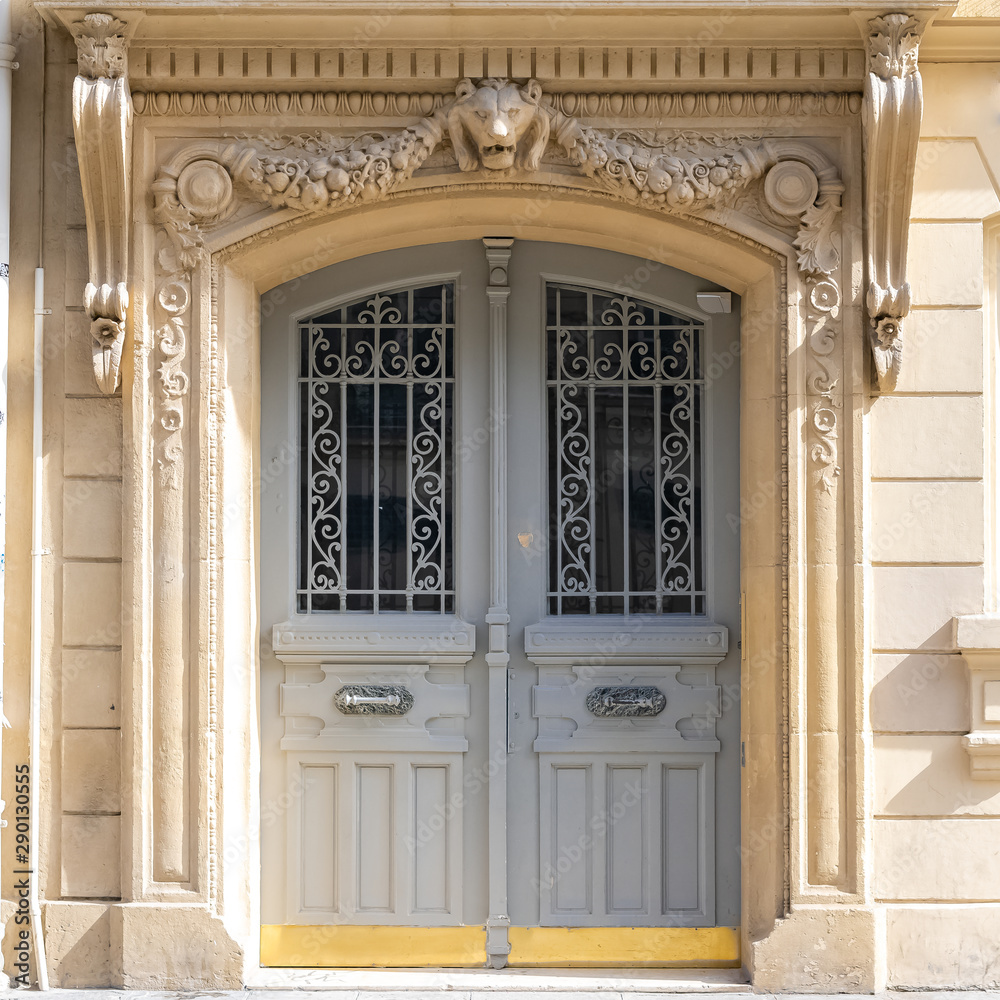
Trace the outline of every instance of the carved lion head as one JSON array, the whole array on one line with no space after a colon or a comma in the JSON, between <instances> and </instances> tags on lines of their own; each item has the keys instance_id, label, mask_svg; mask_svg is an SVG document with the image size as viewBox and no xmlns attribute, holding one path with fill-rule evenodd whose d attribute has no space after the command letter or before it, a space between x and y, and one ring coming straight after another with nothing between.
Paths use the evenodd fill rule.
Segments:
<instances>
[{"instance_id":1,"label":"carved lion head","mask_svg":"<svg viewBox=\"0 0 1000 1000\"><path fill-rule=\"evenodd\" d=\"M461 81L456 90L457 100L448 113L448 127L460 169L467 172L481 166L491 170L505 170L517 164L529 170L537 169L549 137L549 117L539 105L542 89L536 80L529 80L523 87L507 80L489 78L475 85L469 78Z\"/></svg>"}]
</instances>

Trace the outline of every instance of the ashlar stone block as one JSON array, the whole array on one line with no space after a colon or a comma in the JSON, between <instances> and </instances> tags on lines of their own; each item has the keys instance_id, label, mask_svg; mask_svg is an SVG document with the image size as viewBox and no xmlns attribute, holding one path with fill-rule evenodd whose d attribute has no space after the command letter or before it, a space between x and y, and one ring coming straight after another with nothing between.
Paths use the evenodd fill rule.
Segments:
<instances>
[{"instance_id":1,"label":"ashlar stone block","mask_svg":"<svg viewBox=\"0 0 1000 1000\"><path fill-rule=\"evenodd\" d=\"M897 385L897 391L904 392L940 393L951 392L979 393L983 391L983 314L981 309L925 309L917 305L906 319L904 359Z\"/></svg>"},{"instance_id":2,"label":"ashlar stone block","mask_svg":"<svg viewBox=\"0 0 1000 1000\"><path fill-rule=\"evenodd\" d=\"M966 731L969 717L968 688L965 666L960 657L953 653L924 653L892 654L887 653L873 655L873 683L870 696L870 715L872 728L877 732L943 732L958 733Z\"/></svg>"},{"instance_id":3,"label":"ashlar stone block","mask_svg":"<svg viewBox=\"0 0 1000 1000\"><path fill-rule=\"evenodd\" d=\"M107 987L112 984L110 961L110 929L109 908L106 904L58 901L43 903L42 912L47 962L52 985L61 988Z\"/></svg>"},{"instance_id":4,"label":"ashlar stone block","mask_svg":"<svg viewBox=\"0 0 1000 1000\"><path fill-rule=\"evenodd\" d=\"M925 306L980 306L983 299L983 229L981 223L964 223L919 223L910 225L907 266L913 301Z\"/></svg>"},{"instance_id":5,"label":"ashlar stone block","mask_svg":"<svg viewBox=\"0 0 1000 1000\"><path fill-rule=\"evenodd\" d=\"M875 401L871 412L872 478L979 478L983 475L984 419L982 398L976 396L885 396Z\"/></svg>"},{"instance_id":6,"label":"ashlar stone block","mask_svg":"<svg viewBox=\"0 0 1000 1000\"><path fill-rule=\"evenodd\" d=\"M874 562L919 563L977 563L984 559L984 490L982 482L915 481L873 482L871 489L871 557Z\"/></svg>"},{"instance_id":7,"label":"ashlar stone block","mask_svg":"<svg viewBox=\"0 0 1000 1000\"><path fill-rule=\"evenodd\" d=\"M873 609L872 622L874 650L894 651L917 650L952 651L954 647L952 618L981 611L984 598L982 566L875 566L872 570Z\"/></svg>"},{"instance_id":8,"label":"ashlar stone block","mask_svg":"<svg viewBox=\"0 0 1000 1000\"><path fill-rule=\"evenodd\" d=\"M120 867L120 816L63 815L61 822L61 858L62 862L61 889L63 896L74 898L118 898L121 892Z\"/></svg>"},{"instance_id":9,"label":"ashlar stone block","mask_svg":"<svg viewBox=\"0 0 1000 1000\"><path fill-rule=\"evenodd\" d=\"M90 649L63 649L62 654L62 725L68 728L115 728L120 724L120 694L121 660L119 651Z\"/></svg>"},{"instance_id":10,"label":"ashlar stone block","mask_svg":"<svg viewBox=\"0 0 1000 1000\"><path fill-rule=\"evenodd\" d=\"M62 740L62 811L91 814L118 814L121 809L120 777L121 773L120 734L118 730L64 730Z\"/></svg>"},{"instance_id":11,"label":"ashlar stone block","mask_svg":"<svg viewBox=\"0 0 1000 1000\"><path fill-rule=\"evenodd\" d=\"M975 142L969 139L920 140L914 171L914 184L911 217L920 219L961 220L981 221L1000 210L1000 201L983 163Z\"/></svg>"},{"instance_id":12,"label":"ashlar stone block","mask_svg":"<svg viewBox=\"0 0 1000 1000\"><path fill-rule=\"evenodd\" d=\"M68 398L64 400L63 472L66 477L89 476L110 478L120 476L123 434L121 403L120 398Z\"/></svg>"},{"instance_id":13,"label":"ashlar stone block","mask_svg":"<svg viewBox=\"0 0 1000 1000\"><path fill-rule=\"evenodd\" d=\"M121 645L121 565L117 563L64 563L62 610L63 644L69 646L91 646L104 647Z\"/></svg>"},{"instance_id":14,"label":"ashlar stone block","mask_svg":"<svg viewBox=\"0 0 1000 1000\"><path fill-rule=\"evenodd\" d=\"M874 861L872 871L875 896L883 900L930 901L1000 901L1000 819L963 817L943 819L877 819L874 824Z\"/></svg>"},{"instance_id":15,"label":"ashlar stone block","mask_svg":"<svg viewBox=\"0 0 1000 1000\"><path fill-rule=\"evenodd\" d=\"M1000 906L975 905L907 906L890 906L886 908L886 944L889 988L900 990L959 989L1000 989L1000 950L995 946L1000 937Z\"/></svg>"},{"instance_id":16,"label":"ashlar stone block","mask_svg":"<svg viewBox=\"0 0 1000 1000\"><path fill-rule=\"evenodd\" d=\"M965 815L1000 816L1000 782L981 782L970 778L968 757L960 735L883 735L874 737L875 778L875 813L884 816L932 816Z\"/></svg>"},{"instance_id":17,"label":"ashlar stone block","mask_svg":"<svg viewBox=\"0 0 1000 1000\"><path fill-rule=\"evenodd\" d=\"M63 481L63 555L68 558L120 558L122 551L122 487L119 480L76 479Z\"/></svg>"}]
</instances>

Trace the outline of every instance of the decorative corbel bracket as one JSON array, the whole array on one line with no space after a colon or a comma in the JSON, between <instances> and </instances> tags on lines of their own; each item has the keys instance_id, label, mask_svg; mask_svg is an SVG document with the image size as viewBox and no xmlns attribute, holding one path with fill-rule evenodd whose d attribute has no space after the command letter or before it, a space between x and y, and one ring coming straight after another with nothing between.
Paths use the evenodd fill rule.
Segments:
<instances>
[{"instance_id":1,"label":"decorative corbel bracket","mask_svg":"<svg viewBox=\"0 0 1000 1000\"><path fill-rule=\"evenodd\" d=\"M868 64L863 103L863 129L865 164L865 213L867 248L867 307L870 337L879 388L887 392L895 389L901 363L903 322L910 309L911 292L905 275L914 168L922 113L922 85L917 62L919 42L926 20L906 13L891 13L868 20L866 43Z\"/></svg>"},{"instance_id":2,"label":"decorative corbel bracket","mask_svg":"<svg viewBox=\"0 0 1000 1000\"><path fill-rule=\"evenodd\" d=\"M124 338L126 313L129 303L128 265L131 201L130 185L132 104L128 85L126 51L129 26L108 13L90 13L73 27L78 53L78 70L73 89L74 130L86 216L89 260L89 280L84 292L84 306L90 317L95 378L102 392L110 394L116 390Z\"/></svg>"},{"instance_id":3,"label":"decorative corbel bracket","mask_svg":"<svg viewBox=\"0 0 1000 1000\"><path fill-rule=\"evenodd\" d=\"M970 759L971 778L1000 781L1000 615L986 614L962 616L953 619L955 644L968 665L970 684L970 731L962 740Z\"/></svg>"}]
</instances>

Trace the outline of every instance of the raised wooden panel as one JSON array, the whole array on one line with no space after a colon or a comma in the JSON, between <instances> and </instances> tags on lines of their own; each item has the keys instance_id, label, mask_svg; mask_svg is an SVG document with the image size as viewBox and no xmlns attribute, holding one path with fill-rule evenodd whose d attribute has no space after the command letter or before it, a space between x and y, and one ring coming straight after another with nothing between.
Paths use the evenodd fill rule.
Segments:
<instances>
[{"instance_id":1,"label":"raised wooden panel","mask_svg":"<svg viewBox=\"0 0 1000 1000\"><path fill-rule=\"evenodd\" d=\"M300 803L288 811L287 924L301 924L455 926L462 923L462 807L456 791L462 787L462 754L331 753L322 751L288 755L288 787Z\"/></svg>"},{"instance_id":2,"label":"raised wooden panel","mask_svg":"<svg viewBox=\"0 0 1000 1000\"><path fill-rule=\"evenodd\" d=\"M337 911L337 835L336 828L337 798L336 791L337 767L330 765L306 765L301 768L302 788L301 811L302 849L300 853L301 865L301 910Z\"/></svg>"},{"instance_id":3,"label":"raised wooden panel","mask_svg":"<svg viewBox=\"0 0 1000 1000\"><path fill-rule=\"evenodd\" d=\"M394 851L393 767L362 765L357 768L356 782L357 796L357 876L357 907L358 912L389 911L393 910Z\"/></svg>"},{"instance_id":4,"label":"raised wooden panel","mask_svg":"<svg viewBox=\"0 0 1000 1000\"><path fill-rule=\"evenodd\" d=\"M606 801L605 812L608 824L606 847L607 885L607 910L613 913L645 914L648 910L646 894L647 886L648 849L645 812L648 793L645 767L609 766L606 773Z\"/></svg>"},{"instance_id":5,"label":"raised wooden panel","mask_svg":"<svg viewBox=\"0 0 1000 1000\"><path fill-rule=\"evenodd\" d=\"M541 926L641 927L663 925L696 927L711 926L715 920L714 879L714 754L577 753L539 755L541 911Z\"/></svg>"},{"instance_id":6,"label":"raised wooden panel","mask_svg":"<svg viewBox=\"0 0 1000 1000\"><path fill-rule=\"evenodd\" d=\"M412 828L413 878L413 912L446 913L448 908L449 873L448 869L449 845L449 828L446 820L448 799L448 770L447 766L417 766L412 769L413 785L413 824Z\"/></svg>"},{"instance_id":7,"label":"raised wooden panel","mask_svg":"<svg viewBox=\"0 0 1000 1000\"><path fill-rule=\"evenodd\" d=\"M593 844L591 828L592 797L591 786L591 768L579 766L552 768L552 789L551 804L552 818L548 857L544 869L552 887L553 912L561 914L588 914L592 912L592 884L591 880Z\"/></svg>"},{"instance_id":8,"label":"raised wooden panel","mask_svg":"<svg viewBox=\"0 0 1000 1000\"><path fill-rule=\"evenodd\" d=\"M664 911L681 910L696 911L701 904L703 892L700 875L702 811L700 768L664 766L662 771L663 785L663 803L662 830L664 883L663 888Z\"/></svg>"}]
</instances>

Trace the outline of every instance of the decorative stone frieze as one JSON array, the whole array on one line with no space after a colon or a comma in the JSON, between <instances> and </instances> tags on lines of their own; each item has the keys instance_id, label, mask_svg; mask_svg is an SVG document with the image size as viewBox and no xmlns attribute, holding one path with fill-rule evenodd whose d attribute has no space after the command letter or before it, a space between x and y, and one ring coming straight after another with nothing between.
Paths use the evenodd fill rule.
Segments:
<instances>
[{"instance_id":1,"label":"decorative stone frieze","mask_svg":"<svg viewBox=\"0 0 1000 1000\"><path fill-rule=\"evenodd\" d=\"M734 195L765 176L764 196L773 212L800 221L795 243L802 272L828 275L840 262L836 231L843 188L836 170L814 146L799 140L729 136L711 132L677 134L648 128L606 129L587 124L544 101L540 84L532 79L522 85L492 77L477 83L461 80L453 98L436 106L418 122L393 132L367 132L357 135L262 135L238 138L227 144L196 143L184 150L160 170L154 185L157 214L174 245L178 263L189 268L204 231L226 219L238 199L298 213L328 212L387 197L405 185L428 159L448 135L455 168L471 182L524 183L544 168L546 183L579 187L585 177L594 189L645 209L690 214L728 205ZM570 95L562 94L558 105L568 108Z\"/></svg>"},{"instance_id":2,"label":"decorative stone frieze","mask_svg":"<svg viewBox=\"0 0 1000 1000\"><path fill-rule=\"evenodd\" d=\"M910 287L906 279L906 261L913 176L922 111L922 83L916 60L923 23L906 13L893 13L870 20L867 40L868 72L865 83L863 117L866 176L866 216L868 282L866 300L870 326L869 332L879 388L886 392L894 390L901 364L903 322L911 307Z\"/></svg>"},{"instance_id":3,"label":"decorative stone frieze","mask_svg":"<svg viewBox=\"0 0 1000 1000\"><path fill-rule=\"evenodd\" d=\"M73 120L87 224L89 272L83 303L91 321L92 346L95 377L102 392L113 393L117 386L129 298L128 271L131 202L130 191L132 108L126 71L127 24L107 13L91 13L73 26L78 55L78 70L73 89Z\"/></svg>"}]
</instances>

